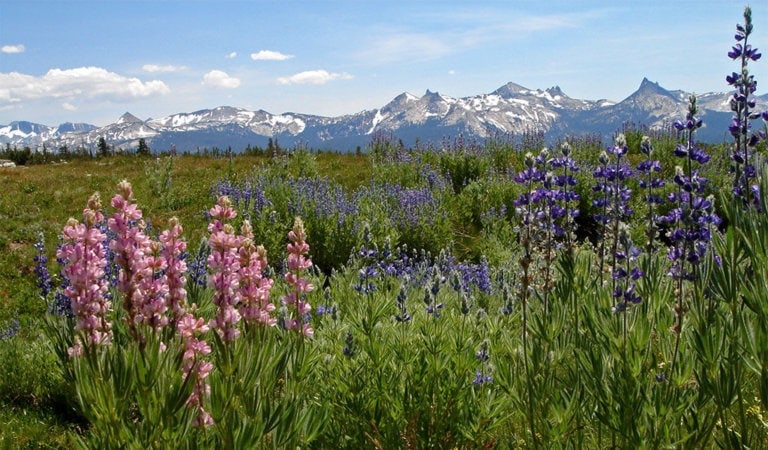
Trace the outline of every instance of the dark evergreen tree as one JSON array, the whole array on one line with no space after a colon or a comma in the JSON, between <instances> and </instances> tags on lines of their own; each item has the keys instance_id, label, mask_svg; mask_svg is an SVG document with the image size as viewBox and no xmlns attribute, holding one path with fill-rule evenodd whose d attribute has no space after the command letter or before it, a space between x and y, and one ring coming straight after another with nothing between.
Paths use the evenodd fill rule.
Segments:
<instances>
[{"instance_id":1,"label":"dark evergreen tree","mask_svg":"<svg viewBox=\"0 0 768 450\"><path fill-rule=\"evenodd\" d=\"M144 138L140 138L142 139L139 139L139 145L137 151L137 155L146 156L147 156L151 155L151 151Z\"/></svg>"},{"instance_id":2,"label":"dark evergreen tree","mask_svg":"<svg viewBox=\"0 0 768 450\"><path fill-rule=\"evenodd\" d=\"M98 143L98 150L100 155L103 156L108 156L109 152L109 146L108 146L104 137L100 137Z\"/></svg>"}]
</instances>

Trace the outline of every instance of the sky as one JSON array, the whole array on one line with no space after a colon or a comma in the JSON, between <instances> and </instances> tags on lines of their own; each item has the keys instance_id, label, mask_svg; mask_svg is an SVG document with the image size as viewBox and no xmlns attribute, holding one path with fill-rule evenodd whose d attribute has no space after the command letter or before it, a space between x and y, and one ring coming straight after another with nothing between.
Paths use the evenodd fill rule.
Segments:
<instances>
[{"instance_id":1,"label":"sky","mask_svg":"<svg viewBox=\"0 0 768 450\"><path fill-rule=\"evenodd\" d=\"M226 105L276 114L290 112L335 116L380 108L404 91L419 96L429 89L454 98L490 93L510 81L534 90L558 85L571 98L621 101L637 89L644 76L668 89L699 93L729 91L724 77L740 67L728 58L736 24L742 22L745 2L725 0L673 0L613 1L545 0L472 1L402 0L308 1L166 0L162 1L0 0L0 125L21 119L53 126L66 122L82 122L103 126L116 121L125 111L146 119ZM768 84L768 1L752 3L754 31L749 40L767 56L749 65L761 95Z\"/></svg>"}]
</instances>

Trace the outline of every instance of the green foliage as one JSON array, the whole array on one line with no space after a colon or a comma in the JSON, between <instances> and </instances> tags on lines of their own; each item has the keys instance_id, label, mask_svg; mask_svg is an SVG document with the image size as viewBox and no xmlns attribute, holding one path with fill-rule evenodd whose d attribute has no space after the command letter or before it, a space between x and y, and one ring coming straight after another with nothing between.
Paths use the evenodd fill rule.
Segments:
<instances>
[{"instance_id":1,"label":"green foliage","mask_svg":"<svg viewBox=\"0 0 768 450\"><path fill-rule=\"evenodd\" d=\"M439 167L443 175L449 177L452 185L453 191L458 194L473 181L478 179L488 171L490 164L490 159L468 151L462 148L459 151L442 153L439 159Z\"/></svg>"},{"instance_id":2,"label":"green foliage","mask_svg":"<svg viewBox=\"0 0 768 450\"><path fill-rule=\"evenodd\" d=\"M184 346L174 329L167 328L158 333L140 325L141 339L132 338L122 320L119 303L113 317L114 340L110 346L92 348L79 357L71 357L68 353L75 339L71 321L52 317L48 321L48 331L62 371L72 391L70 399L77 411L91 426L88 434L72 436L84 448L111 448L117 445L133 448L263 448L275 446L280 448L302 446L317 439L327 419L327 409L319 402L314 374L320 361L320 355L311 351L304 339L275 328L247 327L239 340L227 345L213 332L209 337L213 349L211 361L215 369L210 378L211 390L204 406L212 415L215 424L205 430L193 427L195 411L186 405L192 389L192 378L183 378L182 361ZM211 311L210 304L202 303L200 309Z\"/></svg>"},{"instance_id":3,"label":"green foliage","mask_svg":"<svg viewBox=\"0 0 768 450\"><path fill-rule=\"evenodd\" d=\"M164 158L159 157L152 162L148 161L144 163L145 169L145 178L152 196L159 200L160 206L164 209L172 210L176 209L177 199L173 187L172 177L173 167L173 156L169 156Z\"/></svg>"},{"instance_id":4,"label":"green foliage","mask_svg":"<svg viewBox=\"0 0 768 450\"><path fill-rule=\"evenodd\" d=\"M50 350L46 336L37 328L29 328L32 324L28 322L19 326L18 334L5 338L0 339L0 366L0 402L6 404L14 404L21 405L58 404L64 402L66 387L61 373L58 369L57 358Z\"/></svg>"},{"instance_id":5,"label":"green foliage","mask_svg":"<svg viewBox=\"0 0 768 450\"><path fill-rule=\"evenodd\" d=\"M446 303L445 313L437 317L425 311L422 300L425 293L420 289L408 290L406 305L413 315L409 322L396 321L393 317L396 310L393 293L400 289L400 281L393 278L376 283L376 290L366 293L353 290L355 270L335 274L330 282L332 298L337 302L334 306L344 312L343 321L324 316L318 327L316 344L321 352L327 353L326 360L317 375L326 381L322 394L332 408L331 420L320 441L320 447L339 446L346 448L390 448L394 447L445 448L493 445L496 429L503 424L504 398L493 384L473 386L472 381L480 364L476 357L477 348L502 324L484 314L474 312L463 314L459 311L455 294L442 289L436 301Z\"/></svg>"}]
</instances>

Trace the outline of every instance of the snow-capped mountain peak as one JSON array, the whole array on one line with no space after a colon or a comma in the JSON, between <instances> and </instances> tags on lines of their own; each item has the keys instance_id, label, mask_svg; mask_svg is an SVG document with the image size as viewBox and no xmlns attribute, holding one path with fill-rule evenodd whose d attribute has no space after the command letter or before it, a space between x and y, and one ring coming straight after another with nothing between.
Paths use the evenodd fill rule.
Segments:
<instances>
[{"instance_id":1,"label":"snow-capped mountain peak","mask_svg":"<svg viewBox=\"0 0 768 450\"><path fill-rule=\"evenodd\" d=\"M127 112L114 123L99 128L85 124L63 124L57 129L30 122L17 121L0 127L0 145L58 148L62 146L95 148L101 137L115 148L136 149L139 139L144 139L153 150L166 150L174 146L178 151L194 151L213 147L238 149L247 146L265 146L269 139L278 140L283 147L300 143L305 146L343 151L365 146L370 142L370 136L377 132L391 133L407 143L432 141L440 142L444 137L461 135L482 139L501 134L514 135L533 130L541 131L553 139L568 135L597 134L610 135L629 122L650 127L667 127L685 114L689 94L682 91L670 91L644 77L636 91L620 102L569 98L558 85L543 89L531 89L509 82L490 93L464 97L451 97L428 89L421 97L404 92L380 108L337 117L326 117L290 112L275 115L263 110L254 111L230 106L223 106L186 113L179 113L144 121ZM721 141L730 119L729 93L709 93L698 96L705 124L698 134L700 140ZM759 108L765 108L768 95L758 98Z\"/></svg>"},{"instance_id":2,"label":"snow-capped mountain peak","mask_svg":"<svg viewBox=\"0 0 768 450\"><path fill-rule=\"evenodd\" d=\"M124 124L143 123L143 121L137 117L128 112L125 112L115 123L115 124L120 125Z\"/></svg>"},{"instance_id":3,"label":"snow-capped mountain peak","mask_svg":"<svg viewBox=\"0 0 768 450\"><path fill-rule=\"evenodd\" d=\"M504 98L510 98L520 94L529 90L522 86L512 82L510 82L494 91L493 94L497 94Z\"/></svg>"}]
</instances>

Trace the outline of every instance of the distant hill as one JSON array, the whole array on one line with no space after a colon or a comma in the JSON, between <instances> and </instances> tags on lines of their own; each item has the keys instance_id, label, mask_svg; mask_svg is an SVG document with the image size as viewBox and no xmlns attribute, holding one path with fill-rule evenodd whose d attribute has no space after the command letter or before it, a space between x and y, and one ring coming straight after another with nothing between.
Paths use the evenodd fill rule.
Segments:
<instances>
[{"instance_id":1,"label":"distant hill","mask_svg":"<svg viewBox=\"0 0 768 450\"><path fill-rule=\"evenodd\" d=\"M62 147L95 149L101 137L115 148L136 149L141 138L154 150L166 150L174 147L179 151L193 151L211 147L242 149L248 145L265 147L271 138L285 148L300 143L311 148L350 151L367 145L375 132L388 132L409 144L416 142L436 142L446 137L485 138L501 135L515 135L533 131L542 132L548 140L568 135L602 134L610 135L628 122L653 128L664 128L685 115L689 94L680 90L670 91L644 78L635 92L619 103L606 100L582 100L569 97L557 86L544 90L527 88L510 82L490 93L460 98L455 98L427 90L422 97L403 92L381 108L337 117L327 117L297 113L273 114L262 110L254 111L228 106L172 115L156 119L142 120L127 112L115 122L104 127L69 123L54 127L19 120L0 127L0 143L39 149L44 145L51 151ZM705 126L698 132L698 139L707 142L728 141L727 126L732 116L728 101L731 93L705 93L698 97ZM758 100L763 107L768 100L767 93Z\"/></svg>"}]
</instances>

